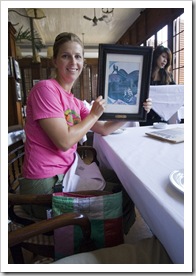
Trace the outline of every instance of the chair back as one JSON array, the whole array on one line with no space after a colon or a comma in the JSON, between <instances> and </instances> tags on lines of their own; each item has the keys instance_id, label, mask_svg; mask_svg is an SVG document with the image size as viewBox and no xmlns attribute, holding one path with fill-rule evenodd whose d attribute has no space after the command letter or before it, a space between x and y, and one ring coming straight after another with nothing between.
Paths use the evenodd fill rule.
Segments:
<instances>
[{"instance_id":1,"label":"chair back","mask_svg":"<svg viewBox=\"0 0 196 276\"><path fill-rule=\"evenodd\" d=\"M65 214L46 220L37 221L24 212L21 205L30 205L37 204L41 205L52 204L52 195L21 195L19 191L19 179L22 175L22 166L24 159L24 148L25 134L24 130L18 130L16 131L12 131L8 133L8 185L8 218L11 222L9 237L9 244L12 257L14 263L24 263L23 253L22 248L23 248L30 252L33 252L33 256L40 256L49 257L54 259L54 243L53 230L68 225L79 225L82 229L83 237L81 250L87 251L88 250L93 250L92 246L92 242L90 238L91 234L91 225L88 217L82 214L72 213ZM79 154L84 157L84 161L89 160L89 156L91 156L92 160L96 162L96 151L91 147L80 146ZM90 150L91 154L86 153Z\"/></svg>"},{"instance_id":2,"label":"chair back","mask_svg":"<svg viewBox=\"0 0 196 276\"><path fill-rule=\"evenodd\" d=\"M8 133L8 192L11 193L15 193L19 185L19 181L17 180L21 177L22 171L22 165L24 158L24 139L25 135L24 134L24 130L17 130L19 131L15 131Z\"/></svg>"}]
</instances>

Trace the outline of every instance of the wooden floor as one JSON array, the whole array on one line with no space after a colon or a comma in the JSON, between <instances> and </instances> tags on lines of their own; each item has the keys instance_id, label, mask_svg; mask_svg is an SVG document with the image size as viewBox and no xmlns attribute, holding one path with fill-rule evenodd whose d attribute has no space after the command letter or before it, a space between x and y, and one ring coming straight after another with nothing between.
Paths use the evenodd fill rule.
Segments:
<instances>
[{"instance_id":1,"label":"wooden floor","mask_svg":"<svg viewBox=\"0 0 196 276\"><path fill-rule=\"evenodd\" d=\"M150 229L148 225L147 225L139 212L136 207L136 220L134 224L131 228L129 232L126 236L124 236L125 243L133 243L145 238L149 238L153 236L153 234Z\"/></svg>"}]
</instances>

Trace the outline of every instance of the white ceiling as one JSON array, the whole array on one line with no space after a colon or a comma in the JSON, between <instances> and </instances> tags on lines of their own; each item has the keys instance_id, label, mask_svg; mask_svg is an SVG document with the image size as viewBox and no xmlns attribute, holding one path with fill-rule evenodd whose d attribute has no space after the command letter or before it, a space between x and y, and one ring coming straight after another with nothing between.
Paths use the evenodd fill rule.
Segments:
<instances>
[{"instance_id":1,"label":"white ceiling","mask_svg":"<svg viewBox=\"0 0 196 276\"><path fill-rule=\"evenodd\" d=\"M115 8L112 21L108 24L103 21L98 21L97 25L93 27L93 22L83 18L84 15L93 19L94 15L94 8L87 8L83 9L79 8L42 8L43 11L46 17L41 19L33 20L34 24L34 28L38 33L43 43L46 47L42 49L40 55L44 56L46 55L47 47L52 46L55 38L59 33L64 32L72 32L78 35L84 42L85 47L86 51L91 52L97 52L97 48L99 43L116 43L119 39L138 17L143 9L139 8ZM14 26L17 31L23 25L23 30L30 29L30 22L28 18L19 15L13 11L9 11L8 15L8 19ZM26 41L21 44L23 55L27 55L32 53L31 46ZM97 19L103 15L100 7L95 9ZM27 15L26 10L28 9L18 9L13 9L23 15Z\"/></svg>"}]
</instances>

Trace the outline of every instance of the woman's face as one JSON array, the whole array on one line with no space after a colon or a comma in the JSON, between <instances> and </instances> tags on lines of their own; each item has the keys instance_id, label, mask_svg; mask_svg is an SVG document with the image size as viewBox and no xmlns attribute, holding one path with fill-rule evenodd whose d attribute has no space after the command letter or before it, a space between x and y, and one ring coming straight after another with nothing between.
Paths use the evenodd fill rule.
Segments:
<instances>
[{"instance_id":1,"label":"woman's face","mask_svg":"<svg viewBox=\"0 0 196 276\"><path fill-rule=\"evenodd\" d=\"M168 59L168 54L167 53L163 53L158 57L157 61L157 65L160 69L165 67L167 63Z\"/></svg>"},{"instance_id":2,"label":"woman's face","mask_svg":"<svg viewBox=\"0 0 196 276\"><path fill-rule=\"evenodd\" d=\"M82 72L84 59L83 58L83 49L81 45L79 43L70 41L66 42L60 46L59 51L57 56L54 60L55 67L57 68L57 76L59 77L68 83L73 82L78 78L81 73Z\"/></svg>"}]
</instances>

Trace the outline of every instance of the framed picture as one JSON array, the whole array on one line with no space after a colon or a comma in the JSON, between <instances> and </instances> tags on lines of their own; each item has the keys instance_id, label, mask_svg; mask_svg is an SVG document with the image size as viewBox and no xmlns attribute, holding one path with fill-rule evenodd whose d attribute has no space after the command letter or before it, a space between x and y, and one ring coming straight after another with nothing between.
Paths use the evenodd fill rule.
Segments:
<instances>
[{"instance_id":1,"label":"framed picture","mask_svg":"<svg viewBox=\"0 0 196 276\"><path fill-rule=\"evenodd\" d=\"M115 120L138 121L146 121L146 112L143 107L143 102L148 98L149 94L150 78L151 72L153 47L106 44L99 44L99 60L98 83L98 94L103 96L106 101L107 106L104 112L100 118L100 120Z\"/></svg>"},{"instance_id":2,"label":"framed picture","mask_svg":"<svg viewBox=\"0 0 196 276\"><path fill-rule=\"evenodd\" d=\"M12 57L10 57L12 56L8 57L8 76L14 76L13 63Z\"/></svg>"},{"instance_id":3,"label":"framed picture","mask_svg":"<svg viewBox=\"0 0 196 276\"><path fill-rule=\"evenodd\" d=\"M21 87L19 82L15 81L16 87L16 99L17 101L21 101Z\"/></svg>"},{"instance_id":4,"label":"framed picture","mask_svg":"<svg viewBox=\"0 0 196 276\"><path fill-rule=\"evenodd\" d=\"M13 63L15 74L15 76L16 80L20 80L21 78L20 70L18 61L16 61L13 57Z\"/></svg>"}]
</instances>

